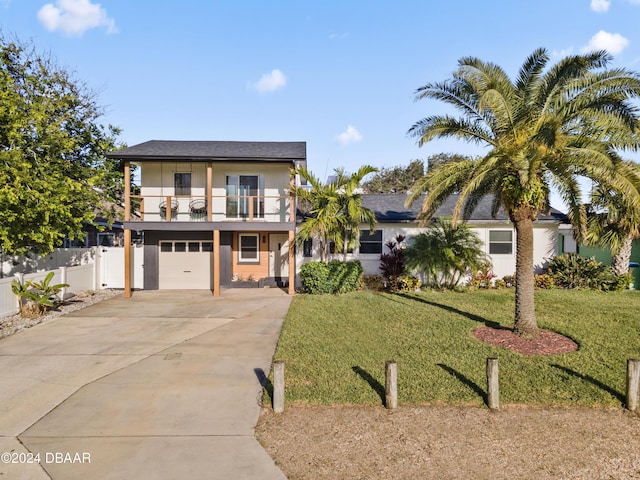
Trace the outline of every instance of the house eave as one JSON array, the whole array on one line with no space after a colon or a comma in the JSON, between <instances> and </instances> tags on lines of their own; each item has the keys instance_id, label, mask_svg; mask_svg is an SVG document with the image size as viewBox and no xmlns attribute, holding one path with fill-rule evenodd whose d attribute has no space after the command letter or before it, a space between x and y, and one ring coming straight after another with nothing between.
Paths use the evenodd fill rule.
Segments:
<instances>
[{"instance_id":1,"label":"house eave","mask_svg":"<svg viewBox=\"0 0 640 480\"><path fill-rule=\"evenodd\" d=\"M291 222L261 222L257 221L249 222L225 221L219 222L177 222L155 221L128 221L123 224L125 229L140 231L217 231L291 231L295 230L295 223Z\"/></svg>"}]
</instances>

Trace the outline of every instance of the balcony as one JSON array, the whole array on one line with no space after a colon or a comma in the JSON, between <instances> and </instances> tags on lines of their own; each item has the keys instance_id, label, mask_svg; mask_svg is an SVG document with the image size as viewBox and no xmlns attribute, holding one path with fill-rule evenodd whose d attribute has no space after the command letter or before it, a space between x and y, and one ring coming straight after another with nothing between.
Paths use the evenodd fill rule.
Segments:
<instances>
[{"instance_id":1,"label":"balcony","mask_svg":"<svg viewBox=\"0 0 640 480\"><path fill-rule=\"evenodd\" d=\"M295 213L291 196L270 196L238 195L210 196L210 200L205 196L189 196L131 195L131 204L137 215L131 215L130 221L177 222L205 222L209 221L218 222L224 221L249 222L290 222L295 221Z\"/></svg>"}]
</instances>

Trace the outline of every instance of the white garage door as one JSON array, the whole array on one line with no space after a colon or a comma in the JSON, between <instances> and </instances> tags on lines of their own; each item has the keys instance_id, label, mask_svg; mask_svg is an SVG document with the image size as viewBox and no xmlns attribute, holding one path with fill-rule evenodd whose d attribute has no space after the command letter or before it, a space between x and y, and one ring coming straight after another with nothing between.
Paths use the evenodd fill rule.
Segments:
<instances>
[{"instance_id":1,"label":"white garage door","mask_svg":"<svg viewBox=\"0 0 640 480\"><path fill-rule=\"evenodd\" d=\"M205 241L161 241L159 245L159 289L212 289L212 259L213 243Z\"/></svg>"}]
</instances>

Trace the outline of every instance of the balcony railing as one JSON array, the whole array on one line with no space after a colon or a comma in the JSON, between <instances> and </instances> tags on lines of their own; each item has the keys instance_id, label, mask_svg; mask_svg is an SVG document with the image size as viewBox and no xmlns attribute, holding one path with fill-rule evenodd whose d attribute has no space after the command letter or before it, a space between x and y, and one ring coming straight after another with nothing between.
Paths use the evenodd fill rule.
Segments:
<instances>
[{"instance_id":1,"label":"balcony railing","mask_svg":"<svg viewBox=\"0 0 640 480\"><path fill-rule=\"evenodd\" d=\"M136 214L131 216L131 221L199 222L212 221L245 221L286 222L293 221L295 214L292 209L291 196L234 196L228 195L211 197L211 206L208 205L208 200L206 196L177 196L131 195L131 203Z\"/></svg>"}]
</instances>

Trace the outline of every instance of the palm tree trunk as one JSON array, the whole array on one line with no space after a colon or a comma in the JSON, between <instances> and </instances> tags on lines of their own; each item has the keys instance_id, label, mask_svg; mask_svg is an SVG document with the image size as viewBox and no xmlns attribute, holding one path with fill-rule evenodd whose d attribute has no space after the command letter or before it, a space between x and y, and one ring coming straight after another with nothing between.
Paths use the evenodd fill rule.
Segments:
<instances>
[{"instance_id":1,"label":"palm tree trunk","mask_svg":"<svg viewBox=\"0 0 640 480\"><path fill-rule=\"evenodd\" d=\"M629 262L631 257L633 237L630 235L626 235L621 244L619 249L612 257L612 267L616 275L621 276L626 274L629 270Z\"/></svg>"},{"instance_id":2,"label":"palm tree trunk","mask_svg":"<svg viewBox=\"0 0 640 480\"><path fill-rule=\"evenodd\" d=\"M534 293L533 243L533 219L529 211L520 211L511 217L516 229L516 279L514 332L519 336L527 338L534 338L538 336L538 328L535 314Z\"/></svg>"}]
</instances>

